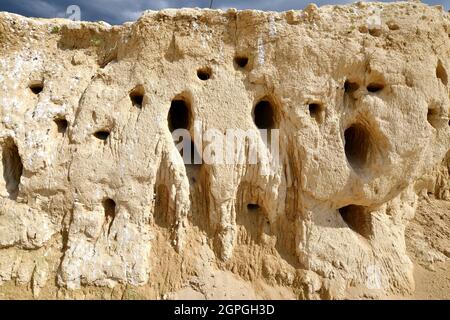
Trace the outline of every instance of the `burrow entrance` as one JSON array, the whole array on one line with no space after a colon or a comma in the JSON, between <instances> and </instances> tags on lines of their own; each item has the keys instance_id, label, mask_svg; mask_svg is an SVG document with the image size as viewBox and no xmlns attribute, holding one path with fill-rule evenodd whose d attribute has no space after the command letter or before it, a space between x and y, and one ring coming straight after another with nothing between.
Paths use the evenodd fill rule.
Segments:
<instances>
[{"instance_id":1,"label":"burrow entrance","mask_svg":"<svg viewBox=\"0 0 450 320\"><path fill-rule=\"evenodd\" d=\"M34 80L29 83L29 86L28 86L32 93L36 95L40 94L43 90L44 86L44 84L42 80Z\"/></svg>"},{"instance_id":2,"label":"burrow entrance","mask_svg":"<svg viewBox=\"0 0 450 320\"><path fill-rule=\"evenodd\" d=\"M64 118L57 118L53 120L57 128L57 132L64 135L66 133L68 126L68 121Z\"/></svg>"},{"instance_id":3,"label":"burrow entrance","mask_svg":"<svg viewBox=\"0 0 450 320\"><path fill-rule=\"evenodd\" d=\"M235 55L234 62L235 68L239 69L243 69L246 68L249 62L249 58L247 56L241 55L237 55L236 57Z\"/></svg>"},{"instance_id":4,"label":"burrow entrance","mask_svg":"<svg viewBox=\"0 0 450 320\"><path fill-rule=\"evenodd\" d=\"M172 102L169 110L168 117L168 126L171 133L174 133L175 130L183 129L188 131L189 136L182 135L184 140L182 142L184 147L180 150L180 154L182 155L187 169L192 169L192 166L198 167L200 165L194 162L200 162L200 154L193 141L192 132L192 114L191 110L190 103L183 98L175 98ZM182 141L173 141L176 143L180 143ZM190 139L187 141L184 139ZM187 147L190 150L186 150Z\"/></svg>"},{"instance_id":5,"label":"burrow entrance","mask_svg":"<svg viewBox=\"0 0 450 320\"><path fill-rule=\"evenodd\" d=\"M366 238L370 238L373 234L372 222L371 215L365 207L357 205L350 205L343 207L338 210L342 218L351 229Z\"/></svg>"},{"instance_id":6,"label":"burrow entrance","mask_svg":"<svg viewBox=\"0 0 450 320\"><path fill-rule=\"evenodd\" d=\"M17 198L19 191L19 186L21 178L23 171L23 164L16 145L12 138L7 138L1 145L2 150L1 155L2 159L1 160L3 181L4 187L8 194L10 199L14 200Z\"/></svg>"},{"instance_id":7,"label":"burrow entrance","mask_svg":"<svg viewBox=\"0 0 450 320\"><path fill-rule=\"evenodd\" d=\"M357 124L353 124L345 130L344 134L345 144L345 152L347 159L349 163L354 169L358 170L362 169L367 166L373 147L369 132L363 125Z\"/></svg>"},{"instance_id":8,"label":"burrow entrance","mask_svg":"<svg viewBox=\"0 0 450 320\"><path fill-rule=\"evenodd\" d=\"M176 98L172 100L168 115L168 123L169 129L171 133L178 129L184 129L189 130L191 122L191 115L190 106L185 99Z\"/></svg>"},{"instance_id":9,"label":"burrow entrance","mask_svg":"<svg viewBox=\"0 0 450 320\"><path fill-rule=\"evenodd\" d=\"M197 70L197 76L200 80L205 81L209 80L211 78L212 74L212 69L209 67L204 67Z\"/></svg>"},{"instance_id":10,"label":"burrow entrance","mask_svg":"<svg viewBox=\"0 0 450 320\"><path fill-rule=\"evenodd\" d=\"M107 234L109 235L113 223L116 216L116 204L114 200L109 198L107 198L103 200L102 204L104 209L105 217L105 224L108 228Z\"/></svg>"},{"instance_id":11,"label":"burrow entrance","mask_svg":"<svg viewBox=\"0 0 450 320\"><path fill-rule=\"evenodd\" d=\"M308 108L310 116L315 119L317 123L321 124L323 122L325 115L325 111L323 105L320 103L312 103L308 105Z\"/></svg>"},{"instance_id":12,"label":"burrow entrance","mask_svg":"<svg viewBox=\"0 0 450 320\"><path fill-rule=\"evenodd\" d=\"M108 138L110 134L110 131L105 129L104 130L100 130L95 132L94 135L97 139L102 140L106 142L106 141Z\"/></svg>"},{"instance_id":13,"label":"burrow entrance","mask_svg":"<svg viewBox=\"0 0 450 320\"><path fill-rule=\"evenodd\" d=\"M255 106L253 112L253 119L255 124L258 129L271 129L275 128L276 124L275 111L273 106L270 101L264 99L258 102Z\"/></svg>"},{"instance_id":14,"label":"burrow entrance","mask_svg":"<svg viewBox=\"0 0 450 320\"><path fill-rule=\"evenodd\" d=\"M142 109L144 100L145 90L143 86L142 85L138 85L130 92L129 96L133 106L139 109Z\"/></svg>"}]
</instances>

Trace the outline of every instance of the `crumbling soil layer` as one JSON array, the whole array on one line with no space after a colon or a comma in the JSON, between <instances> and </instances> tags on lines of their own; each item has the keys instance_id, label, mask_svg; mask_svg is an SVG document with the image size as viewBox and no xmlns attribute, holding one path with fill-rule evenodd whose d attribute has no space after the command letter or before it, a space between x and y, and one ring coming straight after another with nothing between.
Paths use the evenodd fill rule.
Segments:
<instances>
[{"instance_id":1,"label":"crumbling soil layer","mask_svg":"<svg viewBox=\"0 0 450 320\"><path fill-rule=\"evenodd\" d=\"M145 12L138 21L118 26L56 19L31 19L8 13L0 14L0 298L149 299L239 299L450 298L450 189L449 174L450 124L449 120L450 16L439 6L432 7L414 2L399 2L317 7L309 4L303 11L276 12L184 9ZM189 136L182 141L192 150L179 152L181 133Z\"/></svg>"}]
</instances>

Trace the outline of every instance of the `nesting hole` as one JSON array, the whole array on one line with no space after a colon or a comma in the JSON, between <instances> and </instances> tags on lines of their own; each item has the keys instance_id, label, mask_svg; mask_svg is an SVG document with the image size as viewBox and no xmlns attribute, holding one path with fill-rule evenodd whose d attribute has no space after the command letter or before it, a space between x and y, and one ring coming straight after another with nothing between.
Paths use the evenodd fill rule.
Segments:
<instances>
[{"instance_id":1,"label":"nesting hole","mask_svg":"<svg viewBox=\"0 0 450 320\"><path fill-rule=\"evenodd\" d=\"M3 177L5 184L5 188L8 194L10 199L15 200L18 194L20 181L23 171L23 164L16 145L12 139L8 138L2 146L2 161Z\"/></svg>"},{"instance_id":2,"label":"nesting hole","mask_svg":"<svg viewBox=\"0 0 450 320\"><path fill-rule=\"evenodd\" d=\"M115 201L109 198L103 200L102 204L104 209L105 215L107 219L112 219L115 217L116 209L116 205Z\"/></svg>"},{"instance_id":3,"label":"nesting hole","mask_svg":"<svg viewBox=\"0 0 450 320\"><path fill-rule=\"evenodd\" d=\"M260 208L261 207L257 204L253 203L248 203L247 206L247 210L250 212L255 212L259 210Z\"/></svg>"},{"instance_id":4,"label":"nesting hole","mask_svg":"<svg viewBox=\"0 0 450 320\"><path fill-rule=\"evenodd\" d=\"M249 60L248 57L244 56L236 56L234 59L234 61L235 65L239 68L245 68L248 64Z\"/></svg>"},{"instance_id":5,"label":"nesting hole","mask_svg":"<svg viewBox=\"0 0 450 320\"><path fill-rule=\"evenodd\" d=\"M211 68L207 67L203 68L201 68L197 70L197 75L200 80L205 81L210 79L212 74L212 72Z\"/></svg>"},{"instance_id":6,"label":"nesting hole","mask_svg":"<svg viewBox=\"0 0 450 320\"><path fill-rule=\"evenodd\" d=\"M105 221L108 225L108 236L110 233L110 231L114 220L116 215L116 205L115 201L109 198L108 198L104 200L103 200L102 204L104 209L105 217Z\"/></svg>"},{"instance_id":7,"label":"nesting hole","mask_svg":"<svg viewBox=\"0 0 450 320\"><path fill-rule=\"evenodd\" d=\"M380 91L384 89L384 84L380 83L371 83L367 85L367 91L370 92L375 93Z\"/></svg>"},{"instance_id":8,"label":"nesting hole","mask_svg":"<svg viewBox=\"0 0 450 320\"><path fill-rule=\"evenodd\" d=\"M354 124L345 130L344 134L345 142L345 153L348 160L350 164L353 168L358 169L366 165L369 157L372 145L369 133L364 127L358 124Z\"/></svg>"},{"instance_id":9,"label":"nesting hole","mask_svg":"<svg viewBox=\"0 0 450 320\"><path fill-rule=\"evenodd\" d=\"M145 94L144 89L142 86L137 86L130 92L129 96L133 106L139 109L141 109L143 105L144 95Z\"/></svg>"},{"instance_id":10,"label":"nesting hole","mask_svg":"<svg viewBox=\"0 0 450 320\"><path fill-rule=\"evenodd\" d=\"M274 128L275 124L275 118L274 109L272 105L269 101L265 100L262 100L255 105L253 113L254 121L255 125L260 129L270 129Z\"/></svg>"},{"instance_id":11,"label":"nesting hole","mask_svg":"<svg viewBox=\"0 0 450 320\"><path fill-rule=\"evenodd\" d=\"M185 100L180 99L176 99L172 101L168 116L168 124L170 132L179 129L189 129L190 123L190 109L188 105Z\"/></svg>"},{"instance_id":12,"label":"nesting hole","mask_svg":"<svg viewBox=\"0 0 450 320\"><path fill-rule=\"evenodd\" d=\"M323 105L319 103L310 103L308 107L310 116L320 123L323 121Z\"/></svg>"},{"instance_id":13,"label":"nesting hole","mask_svg":"<svg viewBox=\"0 0 450 320\"><path fill-rule=\"evenodd\" d=\"M439 78L444 85L447 86L448 82L448 76L446 71L441 61L442 60L439 60L436 69L436 77Z\"/></svg>"},{"instance_id":14,"label":"nesting hole","mask_svg":"<svg viewBox=\"0 0 450 320\"><path fill-rule=\"evenodd\" d=\"M366 238L369 238L373 233L370 213L368 213L366 208L362 206L356 205L349 205L344 207L343 207L338 210L342 218L351 229Z\"/></svg>"},{"instance_id":15,"label":"nesting hole","mask_svg":"<svg viewBox=\"0 0 450 320\"><path fill-rule=\"evenodd\" d=\"M41 93L43 90L43 82L41 81L32 81L29 85L29 89L30 89L32 93L37 95Z\"/></svg>"},{"instance_id":16,"label":"nesting hole","mask_svg":"<svg viewBox=\"0 0 450 320\"><path fill-rule=\"evenodd\" d=\"M62 118L58 118L54 120L55 125L56 123L58 133L65 134L67 130L68 126L68 121L66 119Z\"/></svg>"},{"instance_id":17,"label":"nesting hole","mask_svg":"<svg viewBox=\"0 0 450 320\"><path fill-rule=\"evenodd\" d=\"M346 80L344 84L344 90L346 93L350 93L354 92L359 89L359 85L357 83Z\"/></svg>"},{"instance_id":18,"label":"nesting hole","mask_svg":"<svg viewBox=\"0 0 450 320\"><path fill-rule=\"evenodd\" d=\"M97 139L105 141L109 137L110 133L109 131L105 130L100 130L96 132L95 131L94 135Z\"/></svg>"}]
</instances>

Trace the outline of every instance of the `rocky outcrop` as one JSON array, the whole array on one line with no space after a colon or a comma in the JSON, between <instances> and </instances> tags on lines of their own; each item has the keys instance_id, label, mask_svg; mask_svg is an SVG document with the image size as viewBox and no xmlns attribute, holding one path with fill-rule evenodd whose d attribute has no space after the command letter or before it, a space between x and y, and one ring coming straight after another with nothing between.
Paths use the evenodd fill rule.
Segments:
<instances>
[{"instance_id":1,"label":"rocky outcrop","mask_svg":"<svg viewBox=\"0 0 450 320\"><path fill-rule=\"evenodd\" d=\"M405 247L405 229L415 212L418 196L427 190L448 201L448 169L439 166L450 149L449 92L448 88L450 19L441 7L431 7L418 3L359 3L345 6L306 7L304 11L273 12L181 9L145 12L138 21L119 26L62 20L30 19L7 13L0 13L0 143L1 147L0 216L0 290L9 298L17 297L18 288L29 286L35 297L90 297L93 291L105 298L136 298L183 297L190 289L207 297L218 297L207 292L218 286L226 293L226 284L256 290L246 297L334 298L355 297L375 297L393 293L406 294L414 290L413 266ZM190 133L197 161L186 165L173 137L178 128ZM227 149L230 129L258 133L244 136L232 149ZM239 155L242 162L226 161L228 155ZM257 146L256 158L250 163L252 145ZM269 144L260 129L271 130Z\"/></svg>"}]
</instances>

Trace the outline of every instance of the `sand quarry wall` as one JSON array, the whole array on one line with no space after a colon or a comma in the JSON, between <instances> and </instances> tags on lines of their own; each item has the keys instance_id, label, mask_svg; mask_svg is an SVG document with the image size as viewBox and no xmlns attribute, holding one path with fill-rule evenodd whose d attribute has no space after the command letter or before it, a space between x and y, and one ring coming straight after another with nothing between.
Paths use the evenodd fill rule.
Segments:
<instances>
[{"instance_id":1,"label":"sand quarry wall","mask_svg":"<svg viewBox=\"0 0 450 320\"><path fill-rule=\"evenodd\" d=\"M272 12L192 9L148 11L137 21L119 26L63 20L32 19L0 12L0 290L4 297L91 297L160 298L210 276L220 277L225 298L245 289L283 293L301 299L364 297L393 293L407 293L414 290L413 266L405 248L405 229L415 212L419 194L431 191L443 200L450 200L448 173L449 124L450 19L442 7L405 3L361 3L345 6L306 7L303 11ZM279 151L276 156L262 134L245 138L235 146L247 161L252 143L267 151L258 153L256 162L228 163L219 160L231 151L219 148L227 129L244 130L273 129ZM219 139L212 160L186 165L171 134L178 128L201 136L191 141L199 155ZM209 130L217 135L201 135Z\"/></svg>"}]
</instances>

